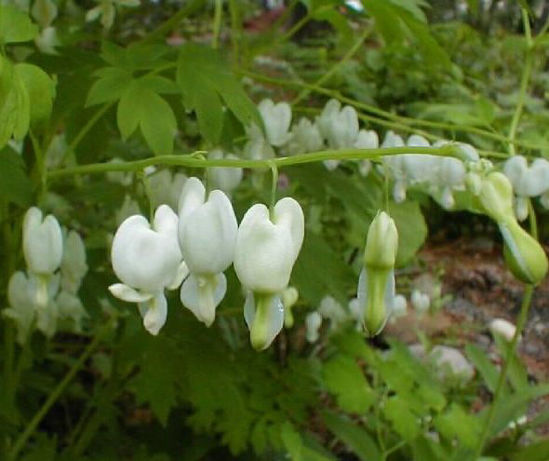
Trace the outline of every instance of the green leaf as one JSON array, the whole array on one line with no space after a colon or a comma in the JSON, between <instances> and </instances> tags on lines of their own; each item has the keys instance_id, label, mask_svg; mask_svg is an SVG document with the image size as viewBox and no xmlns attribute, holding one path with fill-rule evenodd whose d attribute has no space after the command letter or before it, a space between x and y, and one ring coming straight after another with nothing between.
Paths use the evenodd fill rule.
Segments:
<instances>
[{"instance_id":1,"label":"green leaf","mask_svg":"<svg viewBox=\"0 0 549 461\"><path fill-rule=\"evenodd\" d=\"M465 349L468 359L470 360L480 373L488 389L493 393L496 389L498 378L498 371L483 351L475 345L468 343Z\"/></svg>"},{"instance_id":2,"label":"green leaf","mask_svg":"<svg viewBox=\"0 0 549 461\"><path fill-rule=\"evenodd\" d=\"M397 203L391 202L389 205L389 213L394 220L398 231L399 246L396 261L396 265L400 267L404 265L410 261L421 247L426 239L428 230L418 202L407 201L402 203Z\"/></svg>"},{"instance_id":3,"label":"green leaf","mask_svg":"<svg viewBox=\"0 0 549 461\"><path fill-rule=\"evenodd\" d=\"M444 413L439 415L434 418L434 424L438 431L450 442L456 437L465 447L474 448L478 440L478 436L482 431L482 425L478 418L468 413L458 404L452 403L448 409Z\"/></svg>"},{"instance_id":4,"label":"green leaf","mask_svg":"<svg viewBox=\"0 0 549 461\"><path fill-rule=\"evenodd\" d=\"M95 75L100 77L92 86L89 91L86 102L86 106L93 106L93 105L116 101L120 99L124 92L130 85L132 81L132 74L125 69L116 67L109 67L98 70Z\"/></svg>"},{"instance_id":5,"label":"green leaf","mask_svg":"<svg viewBox=\"0 0 549 461\"><path fill-rule=\"evenodd\" d=\"M28 206L32 200L32 183L28 177L25 170L25 165L22 157L9 147L0 150L0 198L24 207Z\"/></svg>"},{"instance_id":6,"label":"green leaf","mask_svg":"<svg viewBox=\"0 0 549 461\"><path fill-rule=\"evenodd\" d=\"M346 412L362 414L366 413L376 400L376 395L369 385L361 369L353 358L341 355L327 361L323 368L323 373L324 383L328 391L334 394L337 399L338 406Z\"/></svg>"},{"instance_id":7,"label":"green leaf","mask_svg":"<svg viewBox=\"0 0 549 461\"><path fill-rule=\"evenodd\" d=\"M294 461L303 461L303 443L299 434L295 429L292 424L286 421L282 426L281 434L281 438L291 460Z\"/></svg>"},{"instance_id":8,"label":"green leaf","mask_svg":"<svg viewBox=\"0 0 549 461\"><path fill-rule=\"evenodd\" d=\"M14 65L14 70L23 83L29 96L30 114L30 122L37 122L44 121L49 119L52 110L55 93L55 82L49 76L49 75L40 68L34 65L23 63Z\"/></svg>"},{"instance_id":9,"label":"green leaf","mask_svg":"<svg viewBox=\"0 0 549 461\"><path fill-rule=\"evenodd\" d=\"M140 372L132 382L132 385L135 391L138 403L149 403L152 410L159 420L162 425L166 425L170 410L174 405L176 400L175 395L175 384L177 376L177 369L175 365L180 361L179 353L174 344L164 337L151 337L146 340L148 344L143 354Z\"/></svg>"},{"instance_id":10,"label":"green leaf","mask_svg":"<svg viewBox=\"0 0 549 461\"><path fill-rule=\"evenodd\" d=\"M518 452L513 453L510 457L510 461L545 461L549 459L549 440L543 440L543 441L536 443L531 444L525 447L520 448Z\"/></svg>"},{"instance_id":11,"label":"green leaf","mask_svg":"<svg viewBox=\"0 0 549 461\"><path fill-rule=\"evenodd\" d=\"M364 429L357 424L346 418L331 412L323 412L323 418L328 429L354 453L360 460L367 461L377 461L382 459L380 451L372 436Z\"/></svg>"},{"instance_id":12,"label":"green leaf","mask_svg":"<svg viewBox=\"0 0 549 461\"><path fill-rule=\"evenodd\" d=\"M118 105L117 120L123 139L127 139L139 126L148 145L156 155L171 154L173 150L173 139L177 124L173 111L168 103L156 93L142 85L140 81L134 81L123 93Z\"/></svg>"},{"instance_id":13,"label":"green leaf","mask_svg":"<svg viewBox=\"0 0 549 461\"><path fill-rule=\"evenodd\" d=\"M323 238L312 233L307 233L303 246L292 273L292 280L298 288L301 296L309 301L314 305L318 305L323 297L328 293L341 302L347 299L348 288L356 285L358 278L344 261L339 253L335 252L326 242Z\"/></svg>"},{"instance_id":14,"label":"green leaf","mask_svg":"<svg viewBox=\"0 0 549 461\"><path fill-rule=\"evenodd\" d=\"M221 134L223 121L223 103L233 112L236 117L244 126L254 122L261 127L261 119L254 104L248 97L240 84L228 70L228 66L217 52L208 47L189 43L181 46L177 70L177 81L183 95L183 102L186 108L196 112L200 131L203 136L212 143L218 143Z\"/></svg>"},{"instance_id":15,"label":"green leaf","mask_svg":"<svg viewBox=\"0 0 549 461\"><path fill-rule=\"evenodd\" d=\"M409 442L410 442L420 434L420 425L421 424L416 415L414 415L410 409L408 402L403 398L399 396L395 396L388 399L385 403L383 410L385 416L392 424L396 432L404 439Z\"/></svg>"},{"instance_id":16,"label":"green leaf","mask_svg":"<svg viewBox=\"0 0 549 461\"><path fill-rule=\"evenodd\" d=\"M0 4L0 43L12 43L25 42L34 39L38 33L38 27L32 23L28 15L14 6L10 5Z\"/></svg>"},{"instance_id":17,"label":"green leaf","mask_svg":"<svg viewBox=\"0 0 549 461\"><path fill-rule=\"evenodd\" d=\"M20 76L15 70L15 68L9 60L0 55L0 148L4 146L12 136L16 139L20 139L24 137L28 130L30 122L30 108L29 95L23 81Z\"/></svg>"}]
</instances>

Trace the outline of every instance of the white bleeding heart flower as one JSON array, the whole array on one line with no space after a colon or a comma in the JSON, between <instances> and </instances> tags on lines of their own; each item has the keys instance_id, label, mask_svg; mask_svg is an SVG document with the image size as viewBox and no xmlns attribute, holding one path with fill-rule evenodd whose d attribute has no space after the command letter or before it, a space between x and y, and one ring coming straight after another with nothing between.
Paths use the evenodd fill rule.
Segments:
<instances>
[{"instance_id":1,"label":"white bleeding heart flower","mask_svg":"<svg viewBox=\"0 0 549 461\"><path fill-rule=\"evenodd\" d=\"M273 146L278 147L288 142L291 137L289 132L292 116L291 108L289 104L285 102L275 104L271 99L263 99L258 106L258 110L263 119L267 141Z\"/></svg>"},{"instance_id":2,"label":"white bleeding heart flower","mask_svg":"<svg viewBox=\"0 0 549 461\"><path fill-rule=\"evenodd\" d=\"M238 225L231 202L221 190L213 190L206 201L206 191L201 181L196 178L189 178L181 194L179 205L179 221L178 232L179 242L183 257L191 274L184 282L181 288L180 298L184 306L191 310L197 318L208 326L212 324L215 318L215 310L225 295L226 289L226 279L223 273L231 264L233 260L238 229Z\"/></svg>"},{"instance_id":3,"label":"white bleeding heart flower","mask_svg":"<svg viewBox=\"0 0 549 461\"><path fill-rule=\"evenodd\" d=\"M125 301L139 303L139 307L143 317L145 327L151 334L156 335L165 323L167 314L167 303L164 293L164 289L175 289L180 285L182 280L187 274L186 267L182 260L181 252L177 237L177 216L168 205L162 205L156 210L152 226L145 217L138 215L131 216L122 223L116 232L112 243L111 258L114 272L123 283L112 284L109 289L113 295Z\"/></svg>"},{"instance_id":4,"label":"white bleeding heart flower","mask_svg":"<svg viewBox=\"0 0 549 461\"><path fill-rule=\"evenodd\" d=\"M282 293L288 285L292 269L302 245L304 234L304 219L303 212L298 202L291 198L287 197L278 201L270 214L266 205L258 204L251 207L244 216L238 230L234 262L235 271L242 285L249 291L245 306L245 317L250 329L250 336L253 347L260 350L268 347L283 326L284 310L281 298Z\"/></svg>"},{"instance_id":5,"label":"white bleeding heart flower","mask_svg":"<svg viewBox=\"0 0 549 461\"><path fill-rule=\"evenodd\" d=\"M30 332L35 318L35 297L31 283L24 272L19 271L13 274L9 280L7 296L10 307L3 310L3 315L14 321L17 329L17 342L21 345L25 343Z\"/></svg>"},{"instance_id":6,"label":"white bleeding heart flower","mask_svg":"<svg viewBox=\"0 0 549 461\"><path fill-rule=\"evenodd\" d=\"M411 302L414 308L419 314L423 314L427 312L430 306L431 301L429 295L418 290L413 290L411 297Z\"/></svg>"},{"instance_id":7,"label":"white bleeding heart flower","mask_svg":"<svg viewBox=\"0 0 549 461\"><path fill-rule=\"evenodd\" d=\"M317 125L306 118L302 117L297 124L292 127L291 135L291 139L288 144L287 150L290 155L294 155L304 153L317 151L322 149L324 144L322 136Z\"/></svg>"},{"instance_id":8,"label":"white bleeding heart flower","mask_svg":"<svg viewBox=\"0 0 549 461\"><path fill-rule=\"evenodd\" d=\"M72 293L64 290L62 290L57 296L55 301L58 308L59 319L63 322L68 322L71 329L75 332L81 332L83 319L89 317L80 299Z\"/></svg>"},{"instance_id":9,"label":"white bleeding heart flower","mask_svg":"<svg viewBox=\"0 0 549 461\"><path fill-rule=\"evenodd\" d=\"M79 234L75 231L69 231L64 242L64 248L61 266L61 284L63 289L73 294L77 293L80 287L82 280L88 271L88 267L86 263L86 252L84 243Z\"/></svg>"},{"instance_id":10,"label":"white bleeding heart flower","mask_svg":"<svg viewBox=\"0 0 549 461\"><path fill-rule=\"evenodd\" d=\"M182 189L187 180L187 176L182 173L173 173L168 169L164 169L157 172L155 171L148 176L150 198L153 206L158 207L164 204L169 205L173 210L177 210L179 197Z\"/></svg>"},{"instance_id":11,"label":"white bleeding heart flower","mask_svg":"<svg viewBox=\"0 0 549 461\"><path fill-rule=\"evenodd\" d=\"M254 124L246 128L246 132L248 140L243 149L244 155L248 158L256 160L275 158L275 153L273 148L265 138L261 130L257 125Z\"/></svg>"},{"instance_id":12,"label":"white bleeding heart flower","mask_svg":"<svg viewBox=\"0 0 549 461\"><path fill-rule=\"evenodd\" d=\"M227 194L231 194L238 186L241 182L243 177L243 168L221 167L208 168L208 180L212 183L213 187L221 190ZM222 158L238 160L238 157L232 154L226 154L220 149L215 149L209 152L208 157L211 159L224 159Z\"/></svg>"},{"instance_id":13,"label":"white bleeding heart flower","mask_svg":"<svg viewBox=\"0 0 549 461\"><path fill-rule=\"evenodd\" d=\"M374 149L379 147L379 139L378 135L375 131L371 130L363 130L363 129L359 131L357 138L355 142L354 147L358 149ZM366 159L360 161L359 166L359 172L364 178L368 175L371 170L372 166L371 161Z\"/></svg>"},{"instance_id":14,"label":"white bleeding heart flower","mask_svg":"<svg viewBox=\"0 0 549 461\"><path fill-rule=\"evenodd\" d=\"M327 140L329 146L334 149L339 149L352 148L357 140L359 129L358 117L355 109L350 106L344 106L341 110L339 100L331 99L326 105L322 112L317 120L317 124L323 137Z\"/></svg>"},{"instance_id":15,"label":"white bleeding heart flower","mask_svg":"<svg viewBox=\"0 0 549 461\"><path fill-rule=\"evenodd\" d=\"M514 155L505 162L503 169L504 174L508 177L513 187L513 190L516 196L514 202L514 207L517 218L522 221L528 216L528 208L527 197L533 197L542 195L549 191L549 162L544 158L536 158L529 168L526 158L519 155Z\"/></svg>"},{"instance_id":16,"label":"white bleeding heart flower","mask_svg":"<svg viewBox=\"0 0 549 461\"><path fill-rule=\"evenodd\" d=\"M337 328L341 323L345 322L347 318L347 314L345 310L341 304L337 300L331 296L326 296L321 299L318 309L318 312L326 319L330 321L330 329L332 330Z\"/></svg>"},{"instance_id":17,"label":"white bleeding heart flower","mask_svg":"<svg viewBox=\"0 0 549 461\"><path fill-rule=\"evenodd\" d=\"M305 321L306 327L306 340L310 343L315 343L319 338L319 331L322 324L322 317L316 310L307 314Z\"/></svg>"},{"instance_id":18,"label":"white bleeding heart flower","mask_svg":"<svg viewBox=\"0 0 549 461\"><path fill-rule=\"evenodd\" d=\"M27 212L24 218L23 225L23 250L26 263L28 268L31 272L45 276L53 274L59 267L61 263L63 250L63 241L61 228L56 218L52 215L48 215L43 219L42 211L35 207L31 207Z\"/></svg>"}]
</instances>

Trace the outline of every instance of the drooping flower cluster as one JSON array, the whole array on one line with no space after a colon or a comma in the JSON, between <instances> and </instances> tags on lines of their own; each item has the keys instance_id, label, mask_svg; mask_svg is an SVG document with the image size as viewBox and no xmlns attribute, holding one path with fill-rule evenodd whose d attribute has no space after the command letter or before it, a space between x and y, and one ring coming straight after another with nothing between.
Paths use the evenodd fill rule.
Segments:
<instances>
[{"instance_id":1,"label":"drooping flower cluster","mask_svg":"<svg viewBox=\"0 0 549 461\"><path fill-rule=\"evenodd\" d=\"M286 293L292 269L301 247L304 233L304 221L302 209L294 199L287 197L278 201L271 211L264 205L256 204L246 212L239 227L231 202L224 192L215 189L206 196L205 186L196 178L188 178L180 194L177 216L167 205L161 205L156 211L152 227L143 216L135 215L128 218L120 225L114 237L111 255L114 272L122 282L109 287L112 293L125 301L138 303L145 329L156 335L166 322L167 310L166 290L180 287L180 300L200 321L209 326L214 322L216 310L226 293L227 283L224 271L234 262L236 274L247 292L244 313L250 332L251 344L257 349L266 349L282 328L284 320L284 304L294 304L296 296L289 298Z\"/></svg>"},{"instance_id":2,"label":"drooping flower cluster","mask_svg":"<svg viewBox=\"0 0 549 461\"><path fill-rule=\"evenodd\" d=\"M23 251L27 268L26 272L18 271L11 276L8 286L8 300L10 305L2 314L13 320L17 328L17 341L23 345L35 327L48 337L52 337L58 329L80 331L83 318L87 315L77 293L88 269L84 244L79 234L74 231L63 232L57 220L52 214L44 218L42 212L35 206L27 211L23 223Z\"/></svg>"}]
</instances>

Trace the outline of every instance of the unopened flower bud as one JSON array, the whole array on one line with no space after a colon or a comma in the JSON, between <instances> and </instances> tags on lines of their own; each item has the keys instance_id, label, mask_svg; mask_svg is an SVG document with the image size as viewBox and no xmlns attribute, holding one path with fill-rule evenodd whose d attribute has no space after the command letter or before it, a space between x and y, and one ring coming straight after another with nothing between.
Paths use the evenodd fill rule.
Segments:
<instances>
[{"instance_id":1,"label":"unopened flower bud","mask_svg":"<svg viewBox=\"0 0 549 461\"><path fill-rule=\"evenodd\" d=\"M370 225L368 232L364 257L364 264L368 267L372 267L380 269L392 269L395 263L398 246L398 234L396 226L393 219L386 213L382 211L378 213Z\"/></svg>"}]
</instances>

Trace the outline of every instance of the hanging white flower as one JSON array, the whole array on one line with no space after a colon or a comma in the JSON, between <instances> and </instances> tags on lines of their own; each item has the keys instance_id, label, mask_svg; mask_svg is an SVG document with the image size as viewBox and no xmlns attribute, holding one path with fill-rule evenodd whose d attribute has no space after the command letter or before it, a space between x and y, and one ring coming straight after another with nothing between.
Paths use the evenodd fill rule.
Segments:
<instances>
[{"instance_id":1,"label":"hanging white flower","mask_svg":"<svg viewBox=\"0 0 549 461\"><path fill-rule=\"evenodd\" d=\"M420 314L426 313L429 309L431 301L429 295L418 290L413 290L411 296L411 302L415 310Z\"/></svg>"},{"instance_id":2,"label":"hanging white flower","mask_svg":"<svg viewBox=\"0 0 549 461\"><path fill-rule=\"evenodd\" d=\"M88 271L88 267L86 263L86 252L84 242L76 231L70 230L67 235L64 242L64 248L61 266L61 285L63 289L73 294L77 293L80 287L82 280Z\"/></svg>"},{"instance_id":3,"label":"hanging white flower","mask_svg":"<svg viewBox=\"0 0 549 461\"><path fill-rule=\"evenodd\" d=\"M238 230L234 263L236 273L243 286L249 291L245 305L245 318L250 331L250 336L253 347L257 349L266 349L281 329L284 321L284 308L281 301L282 292L287 287L292 269L302 245L304 234L304 216L299 203L291 198L287 197L278 201L271 213L264 204L255 204L245 214Z\"/></svg>"},{"instance_id":4,"label":"hanging white flower","mask_svg":"<svg viewBox=\"0 0 549 461\"><path fill-rule=\"evenodd\" d=\"M27 212L24 218L23 225L23 250L26 263L29 270L35 274L46 275L51 275L58 269L61 263L63 248L63 242L61 228L56 218L52 215L47 215L44 219L41 210L35 207L31 207Z\"/></svg>"},{"instance_id":5,"label":"hanging white flower","mask_svg":"<svg viewBox=\"0 0 549 461\"><path fill-rule=\"evenodd\" d=\"M170 206L175 211L177 210L179 197L182 189L188 177L182 173L174 173L168 169L164 169L160 171L151 173L148 178L152 204L155 207L165 204Z\"/></svg>"},{"instance_id":6,"label":"hanging white flower","mask_svg":"<svg viewBox=\"0 0 549 461\"><path fill-rule=\"evenodd\" d=\"M511 342L516 332L516 326L512 323L505 319L500 318L496 318L491 321L489 325L489 329L494 337L497 335L503 337L507 342Z\"/></svg>"},{"instance_id":7,"label":"hanging white flower","mask_svg":"<svg viewBox=\"0 0 549 461\"><path fill-rule=\"evenodd\" d=\"M283 145L288 142L291 137L289 132L292 116L291 108L289 104L285 102L275 104L271 99L263 99L258 106L258 110L263 119L267 141L273 146L278 147Z\"/></svg>"},{"instance_id":8,"label":"hanging white flower","mask_svg":"<svg viewBox=\"0 0 549 461\"><path fill-rule=\"evenodd\" d=\"M230 195L237 188L241 182L243 177L243 168L221 167L212 167L208 169L208 178L214 188L217 188ZM237 160L240 158L232 154L226 154L220 149L215 149L209 152L208 157L211 159L224 159L222 158Z\"/></svg>"},{"instance_id":9,"label":"hanging white flower","mask_svg":"<svg viewBox=\"0 0 549 461\"><path fill-rule=\"evenodd\" d=\"M254 124L246 128L246 132L248 140L243 149L245 157L256 160L273 158L275 155L274 149L264 136L262 130L256 125Z\"/></svg>"},{"instance_id":10,"label":"hanging white flower","mask_svg":"<svg viewBox=\"0 0 549 461\"><path fill-rule=\"evenodd\" d=\"M165 323L167 315L167 303L164 293L164 289L174 289L178 287L186 274L186 266L183 262L177 238L177 216L168 205L162 205L156 210L152 226L147 219L140 215L135 215L126 219L117 230L112 243L111 258L114 272L123 283L112 284L109 289L113 295L125 301L138 303L143 319L144 326L151 334L156 335Z\"/></svg>"},{"instance_id":11,"label":"hanging white flower","mask_svg":"<svg viewBox=\"0 0 549 461\"><path fill-rule=\"evenodd\" d=\"M182 191L179 203L179 224L178 231L179 241L183 257L190 272L189 276L182 285L180 295L183 305L192 311L197 318L208 326L212 324L215 318L215 311L225 294L226 290L226 279L223 273L230 265L233 260L238 228L237 222L231 202L221 190L213 190L206 201L206 191L201 181L196 178L189 178Z\"/></svg>"},{"instance_id":12,"label":"hanging white flower","mask_svg":"<svg viewBox=\"0 0 549 461\"><path fill-rule=\"evenodd\" d=\"M19 271L13 274L9 280L7 297L8 296L9 307L3 310L3 315L13 320L17 329L17 342L21 345L25 343L30 332L35 318L35 296L32 285L24 272Z\"/></svg>"},{"instance_id":13,"label":"hanging white flower","mask_svg":"<svg viewBox=\"0 0 549 461\"><path fill-rule=\"evenodd\" d=\"M309 343L315 343L319 338L319 331L322 324L322 317L318 311L314 311L307 314L305 321L306 327L306 338Z\"/></svg>"},{"instance_id":14,"label":"hanging white flower","mask_svg":"<svg viewBox=\"0 0 549 461\"><path fill-rule=\"evenodd\" d=\"M379 138L377 133L373 130L363 130L363 129L359 131L357 138L355 142L354 147L358 149L374 149L379 147ZM359 172L362 176L366 177L371 170L372 166L371 161L366 159L360 161L359 166Z\"/></svg>"},{"instance_id":15,"label":"hanging white flower","mask_svg":"<svg viewBox=\"0 0 549 461\"><path fill-rule=\"evenodd\" d=\"M317 151L322 149L324 144L320 131L317 125L306 118L302 117L297 124L292 127L291 135L291 139L288 144L287 150L290 155L294 155L304 153Z\"/></svg>"}]
</instances>

